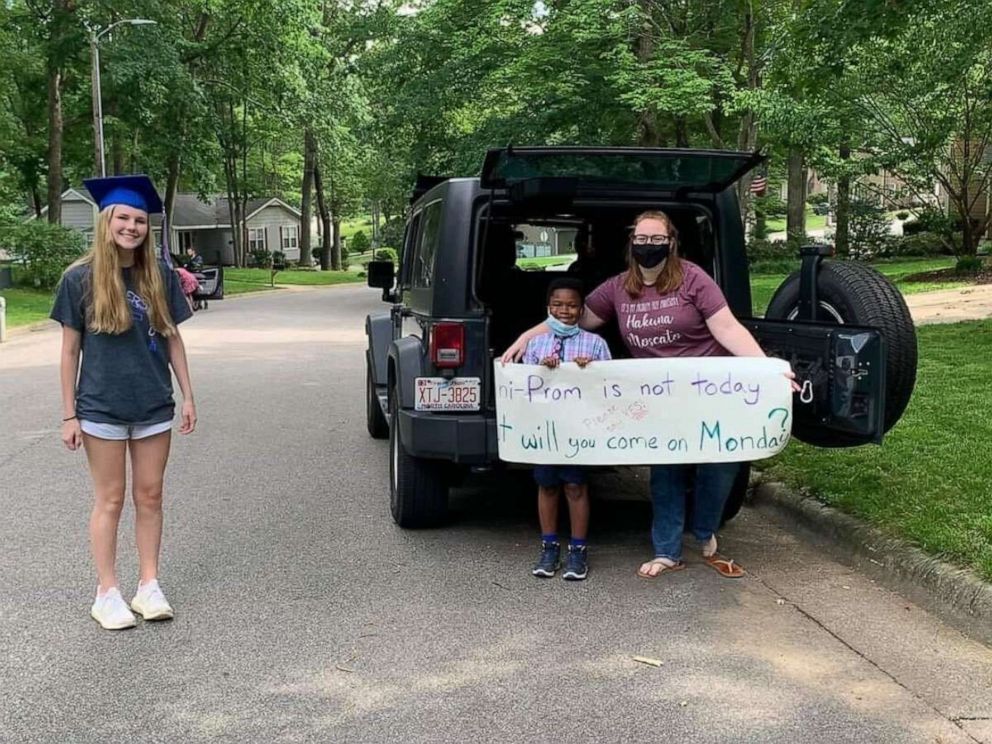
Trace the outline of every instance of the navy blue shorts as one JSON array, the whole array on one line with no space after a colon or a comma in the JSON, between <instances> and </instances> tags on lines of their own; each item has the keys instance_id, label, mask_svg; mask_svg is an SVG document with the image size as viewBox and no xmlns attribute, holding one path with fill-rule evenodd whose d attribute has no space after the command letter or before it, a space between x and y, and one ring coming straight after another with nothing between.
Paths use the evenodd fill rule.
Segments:
<instances>
[{"instance_id":1,"label":"navy blue shorts","mask_svg":"<svg viewBox=\"0 0 992 744\"><path fill-rule=\"evenodd\" d=\"M569 484L582 485L586 483L585 473L583 467L571 465L536 465L533 470L534 479L539 486L548 488L555 487L561 484Z\"/></svg>"}]
</instances>

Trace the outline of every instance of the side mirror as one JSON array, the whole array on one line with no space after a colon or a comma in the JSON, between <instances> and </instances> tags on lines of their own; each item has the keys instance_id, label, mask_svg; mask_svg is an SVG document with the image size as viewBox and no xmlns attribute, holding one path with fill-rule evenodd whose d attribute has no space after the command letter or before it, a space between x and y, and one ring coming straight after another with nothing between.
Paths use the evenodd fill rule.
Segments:
<instances>
[{"instance_id":1,"label":"side mirror","mask_svg":"<svg viewBox=\"0 0 992 744\"><path fill-rule=\"evenodd\" d=\"M375 260L368 263L367 268L367 283L369 287L378 288L383 289L383 301L391 301L391 290L395 282L395 268L392 261L377 261Z\"/></svg>"}]
</instances>

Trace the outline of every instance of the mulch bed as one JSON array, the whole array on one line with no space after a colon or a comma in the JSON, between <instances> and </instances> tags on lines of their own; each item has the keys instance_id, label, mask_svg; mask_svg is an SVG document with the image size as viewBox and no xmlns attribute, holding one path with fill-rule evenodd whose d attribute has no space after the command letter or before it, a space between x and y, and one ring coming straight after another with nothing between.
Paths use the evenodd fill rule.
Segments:
<instances>
[{"instance_id":1,"label":"mulch bed","mask_svg":"<svg viewBox=\"0 0 992 744\"><path fill-rule=\"evenodd\" d=\"M902 278L899 283L938 282L967 282L975 284L992 284L992 268L986 268L977 273L958 273L951 268L917 273Z\"/></svg>"}]
</instances>

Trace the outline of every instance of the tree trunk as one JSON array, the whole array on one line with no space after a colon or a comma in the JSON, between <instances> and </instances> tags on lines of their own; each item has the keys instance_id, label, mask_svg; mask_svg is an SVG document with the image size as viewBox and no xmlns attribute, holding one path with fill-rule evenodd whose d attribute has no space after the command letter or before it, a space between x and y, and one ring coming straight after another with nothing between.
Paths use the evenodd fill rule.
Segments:
<instances>
[{"instance_id":1,"label":"tree trunk","mask_svg":"<svg viewBox=\"0 0 992 744\"><path fill-rule=\"evenodd\" d=\"M379 201L374 199L371 203L372 213L372 247L374 251L380 247L380 220Z\"/></svg>"},{"instance_id":2,"label":"tree trunk","mask_svg":"<svg viewBox=\"0 0 992 744\"><path fill-rule=\"evenodd\" d=\"M307 126L304 139L304 165L301 192L301 224L299 240L300 255L299 266L310 266L312 261L311 246L312 198L316 152L316 145L312 130Z\"/></svg>"},{"instance_id":3,"label":"tree trunk","mask_svg":"<svg viewBox=\"0 0 992 744\"><path fill-rule=\"evenodd\" d=\"M641 19L641 26L637 36L635 52L639 62L646 63L653 57L655 42L652 29L651 14L653 0L639 0ZM658 146L662 145L656 113L652 111L643 111L638 114L637 130L638 134L638 144L642 146Z\"/></svg>"},{"instance_id":4,"label":"tree trunk","mask_svg":"<svg viewBox=\"0 0 992 744\"><path fill-rule=\"evenodd\" d=\"M320 256L320 265L322 270L339 270L340 266L332 262L331 248L332 234L332 227L330 215L324 193L319 161L314 167L314 182L322 229L322 248Z\"/></svg>"},{"instance_id":5,"label":"tree trunk","mask_svg":"<svg viewBox=\"0 0 992 744\"><path fill-rule=\"evenodd\" d=\"M48 83L48 167L47 190L48 221L53 224L60 224L61 218L63 119L61 98L63 81L61 68L53 58L54 52L49 56Z\"/></svg>"},{"instance_id":6,"label":"tree trunk","mask_svg":"<svg viewBox=\"0 0 992 744\"><path fill-rule=\"evenodd\" d=\"M167 177L164 204L164 208L167 221L171 225L174 212L174 208L175 202L181 170L180 154L177 150L170 153L167 164Z\"/></svg>"},{"instance_id":7,"label":"tree trunk","mask_svg":"<svg viewBox=\"0 0 992 744\"><path fill-rule=\"evenodd\" d=\"M805 238L805 208L806 186L806 169L804 165L804 154L801 148L794 146L789 149L788 164L787 212L787 238L791 246L797 248L801 245Z\"/></svg>"},{"instance_id":8,"label":"tree trunk","mask_svg":"<svg viewBox=\"0 0 992 744\"><path fill-rule=\"evenodd\" d=\"M123 150L119 128L119 106L115 97L110 103L110 111L115 123L110 132L112 169L112 175L123 174Z\"/></svg>"},{"instance_id":9,"label":"tree trunk","mask_svg":"<svg viewBox=\"0 0 992 744\"><path fill-rule=\"evenodd\" d=\"M850 251L850 194L851 178L845 169L837 182L837 193L835 213L835 252L840 256L847 256ZM846 162L850 157L850 149L849 144L845 143L839 147L839 157Z\"/></svg>"},{"instance_id":10,"label":"tree trunk","mask_svg":"<svg viewBox=\"0 0 992 744\"><path fill-rule=\"evenodd\" d=\"M688 131L686 119L682 116L679 116L674 119L675 126L676 147L685 148L689 146Z\"/></svg>"},{"instance_id":11,"label":"tree trunk","mask_svg":"<svg viewBox=\"0 0 992 744\"><path fill-rule=\"evenodd\" d=\"M340 233L341 219L335 214L332 219L333 236L332 265L337 269L344 270L348 267L342 267L342 261Z\"/></svg>"}]
</instances>

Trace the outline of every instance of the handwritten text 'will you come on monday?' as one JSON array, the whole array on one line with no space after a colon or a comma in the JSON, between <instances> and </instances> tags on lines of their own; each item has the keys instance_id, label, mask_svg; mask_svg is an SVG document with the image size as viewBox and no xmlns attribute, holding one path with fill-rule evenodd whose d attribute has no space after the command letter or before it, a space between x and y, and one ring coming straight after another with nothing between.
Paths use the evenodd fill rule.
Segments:
<instances>
[{"instance_id":1,"label":"handwritten text 'will you come on monday?'","mask_svg":"<svg viewBox=\"0 0 992 744\"><path fill-rule=\"evenodd\" d=\"M786 361L768 358L712 357L599 361L581 369L570 363L551 370L543 366L495 363L495 390L499 455L505 461L524 463L606 465L749 461L770 457L782 450L791 436L792 397Z\"/></svg>"}]
</instances>

